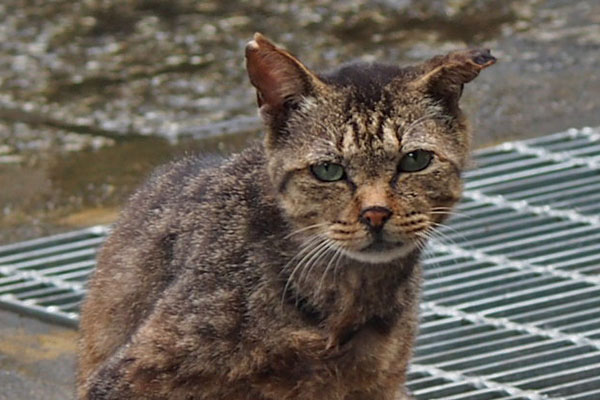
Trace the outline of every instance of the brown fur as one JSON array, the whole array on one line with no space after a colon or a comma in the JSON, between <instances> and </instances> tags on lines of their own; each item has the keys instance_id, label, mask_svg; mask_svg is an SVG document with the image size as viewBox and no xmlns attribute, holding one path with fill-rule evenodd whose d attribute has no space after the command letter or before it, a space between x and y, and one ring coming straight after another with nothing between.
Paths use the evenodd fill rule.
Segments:
<instances>
[{"instance_id":1,"label":"brown fur","mask_svg":"<svg viewBox=\"0 0 600 400\"><path fill-rule=\"evenodd\" d=\"M291 55L257 34L246 50L249 79L257 89L260 112L266 128L265 141L213 167L196 158L188 158L161 169L134 195L101 251L82 314L78 388L79 399L156 399L269 400L280 399L377 400L410 399L403 386L417 328L420 285L419 253L428 235L446 216L461 194L460 173L469 155L470 129L457 104L464 85L495 60L484 50L459 51L409 68L372 64L352 64L322 76L312 72ZM399 163L407 153L425 149L434 155L430 165L416 173L399 171ZM310 166L334 162L344 167L344 178L330 183L317 179ZM390 215L378 234L364 215L370 209L372 215Z\"/></svg>"}]
</instances>

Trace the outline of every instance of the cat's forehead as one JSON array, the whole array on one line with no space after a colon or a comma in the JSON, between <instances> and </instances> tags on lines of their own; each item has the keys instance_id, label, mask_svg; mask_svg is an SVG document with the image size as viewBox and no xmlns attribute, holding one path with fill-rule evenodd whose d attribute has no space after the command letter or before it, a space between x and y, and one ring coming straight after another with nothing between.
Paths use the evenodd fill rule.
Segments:
<instances>
[{"instance_id":1,"label":"cat's forehead","mask_svg":"<svg viewBox=\"0 0 600 400\"><path fill-rule=\"evenodd\" d=\"M449 147L446 142L448 138L440 121L450 116L435 102L419 92L408 88L401 82L410 74L410 70L379 64L352 64L336 70L334 74L322 76L327 85L320 92L302 98L287 124L294 142L302 143L301 149L294 145L306 163L315 163L330 160L343 160L347 162L354 160L359 163L397 159L403 152L421 149L445 153Z\"/></svg>"},{"instance_id":2,"label":"cat's forehead","mask_svg":"<svg viewBox=\"0 0 600 400\"><path fill-rule=\"evenodd\" d=\"M398 134L397 126L393 119L389 118L388 114L380 110L368 110L370 111L354 112L350 114L344 126L340 127L338 134L338 150L346 156L365 155L373 154L382 156L386 153L397 153L401 146L401 138Z\"/></svg>"},{"instance_id":3,"label":"cat's forehead","mask_svg":"<svg viewBox=\"0 0 600 400\"><path fill-rule=\"evenodd\" d=\"M416 146L421 142L425 147L434 145L440 141L434 132L435 120L439 119L439 110L434 106L423 109L423 102L416 106L399 101L389 100L386 96L382 96L376 101L366 103L357 99L351 88L340 92L330 98L306 98L299 110L303 118L296 119L295 127L304 138L307 145L313 149L316 156L334 154L342 158L352 157L397 155L404 145ZM301 132L309 133L304 136Z\"/></svg>"}]
</instances>

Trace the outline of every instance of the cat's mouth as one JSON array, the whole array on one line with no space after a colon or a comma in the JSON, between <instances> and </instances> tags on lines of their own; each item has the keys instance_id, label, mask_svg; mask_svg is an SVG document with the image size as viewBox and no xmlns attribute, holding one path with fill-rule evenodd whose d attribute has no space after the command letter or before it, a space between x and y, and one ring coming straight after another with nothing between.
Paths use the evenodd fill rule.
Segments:
<instances>
[{"instance_id":1,"label":"cat's mouth","mask_svg":"<svg viewBox=\"0 0 600 400\"><path fill-rule=\"evenodd\" d=\"M402 247L406 244L402 241L392 242L379 238L376 238L374 241L359 251L366 253L373 253L390 251L399 248L397 247Z\"/></svg>"},{"instance_id":2,"label":"cat's mouth","mask_svg":"<svg viewBox=\"0 0 600 400\"><path fill-rule=\"evenodd\" d=\"M385 240L381 237L377 237L368 245L357 251L344 249L344 253L349 257L359 261L374 264L387 263L407 255L414 249L415 245L404 241L397 241L393 242Z\"/></svg>"}]
</instances>

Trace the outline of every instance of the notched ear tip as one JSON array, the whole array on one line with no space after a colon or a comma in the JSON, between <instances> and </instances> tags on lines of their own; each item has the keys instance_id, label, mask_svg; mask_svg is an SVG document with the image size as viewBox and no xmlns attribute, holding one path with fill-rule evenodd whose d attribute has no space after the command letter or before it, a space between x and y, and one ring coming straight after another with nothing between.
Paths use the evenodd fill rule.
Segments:
<instances>
[{"instance_id":1,"label":"notched ear tip","mask_svg":"<svg viewBox=\"0 0 600 400\"><path fill-rule=\"evenodd\" d=\"M490 49L468 49L470 50L459 51L454 54L456 61L460 62L474 64L477 68L482 69L486 68L494 64L497 60L491 53Z\"/></svg>"},{"instance_id":2,"label":"notched ear tip","mask_svg":"<svg viewBox=\"0 0 600 400\"><path fill-rule=\"evenodd\" d=\"M464 74L465 84L472 79L482 70L494 64L497 60L491 53L489 49L476 49L470 49L455 51L450 53L434 62L434 65L433 71L436 71L441 77L445 74ZM434 67L436 63L438 66Z\"/></svg>"},{"instance_id":3,"label":"notched ear tip","mask_svg":"<svg viewBox=\"0 0 600 400\"><path fill-rule=\"evenodd\" d=\"M482 68L486 68L496 63L497 62L497 58L492 55L490 49L481 49L483 50L478 50L479 54L474 57L473 60L476 64L480 65Z\"/></svg>"},{"instance_id":4,"label":"notched ear tip","mask_svg":"<svg viewBox=\"0 0 600 400\"><path fill-rule=\"evenodd\" d=\"M496 63L497 59L492 55L489 49L481 49L475 48L462 50L454 51L442 56L436 56L422 64L418 69L419 72L411 82L409 82L408 87L421 91L425 91L437 98L441 99L445 99L451 104L456 104L461 96L464 85L470 82L477 77L482 70Z\"/></svg>"},{"instance_id":5,"label":"notched ear tip","mask_svg":"<svg viewBox=\"0 0 600 400\"><path fill-rule=\"evenodd\" d=\"M475 48L451 52L444 56L437 56L424 63L421 68L422 74L411 84L416 87L446 86L462 85L471 81L478 76L480 71L494 64L498 60L491 53L489 49L479 49Z\"/></svg>"}]
</instances>

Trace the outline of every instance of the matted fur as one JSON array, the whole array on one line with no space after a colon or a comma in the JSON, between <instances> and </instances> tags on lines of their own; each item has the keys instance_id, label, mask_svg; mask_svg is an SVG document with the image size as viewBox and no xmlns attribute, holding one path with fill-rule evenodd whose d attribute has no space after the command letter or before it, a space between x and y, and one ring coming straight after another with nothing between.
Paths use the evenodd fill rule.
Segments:
<instances>
[{"instance_id":1,"label":"matted fur","mask_svg":"<svg viewBox=\"0 0 600 400\"><path fill-rule=\"evenodd\" d=\"M403 386L417 328L421 273L418 259L426 238L444 220L462 193L460 175L469 155L470 129L458 105L463 86L494 61L488 51L468 50L434 58L418 66L405 68L374 64L350 64L328 74L316 75L289 53L257 34L246 50L247 65L265 127L265 140L209 169L200 158L187 158L162 168L131 199L101 251L82 312L78 386L79 399L270 400L278 399L371 400L410 399ZM403 172L398 165L408 153L423 150L433 155L430 165L416 172ZM324 163L341 165L345 171L343 179L325 183L317 178L310 167Z\"/></svg>"}]
</instances>

